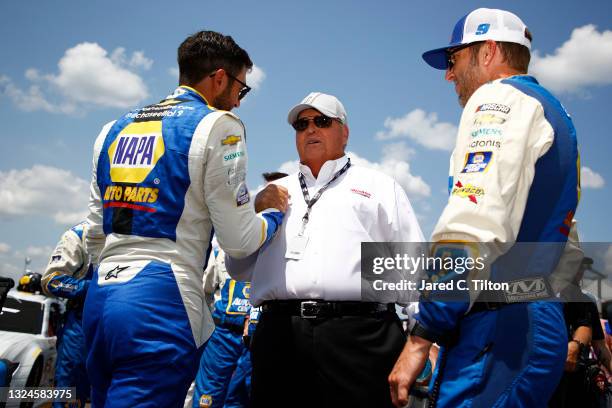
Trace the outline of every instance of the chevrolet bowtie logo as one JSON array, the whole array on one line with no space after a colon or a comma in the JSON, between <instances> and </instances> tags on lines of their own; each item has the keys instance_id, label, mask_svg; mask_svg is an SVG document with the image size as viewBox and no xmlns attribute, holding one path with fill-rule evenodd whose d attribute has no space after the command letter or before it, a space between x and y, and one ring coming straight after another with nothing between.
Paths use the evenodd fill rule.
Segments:
<instances>
[{"instance_id":1,"label":"chevrolet bowtie logo","mask_svg":"<svg viewBox=\"0 0 612 408\"><path fill-rule=\"evenodd\" d=\"M242 139L242 137L238 135L230 135L221 141L221 143L223 146L234 145L241 141Z\"/></svg>"},{"instance_id":2,"label":"chevrolet bowtie logo","mask_svg":"<svg viewBox=\"0 0 612 408\"><path fill-rule=\"evenodd\" d=\"M118 278L118 274L128 268L129 266L122 267L118 266L115 267L115 268L109 271L105 277L105 280L108 280L112 278Z\"/></svg>"}]
</instances>

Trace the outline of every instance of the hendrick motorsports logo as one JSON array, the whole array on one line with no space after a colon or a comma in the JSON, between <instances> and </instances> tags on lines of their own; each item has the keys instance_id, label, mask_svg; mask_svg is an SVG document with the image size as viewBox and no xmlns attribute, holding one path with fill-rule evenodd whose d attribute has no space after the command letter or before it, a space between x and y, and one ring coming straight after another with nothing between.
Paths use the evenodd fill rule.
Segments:
<instances>
[{"instance_id":1,"label":"hendrick motorsports logo","mask_svg":"<svg viewBox=\"0 0 612 408\"><path fill-rule=\"evenodd\" d=\"M143 182L163 155L165 151L165 146L161 131L162 124L159 120L149 122L135 122L131 123L122 130L110 146L108 152L110 163L110 174L112 182L133 183L139 183Z\"/></svg>"},{"instance_id":2,"label":"hendrick motorsports logo","mask_svg":"<svg viewBox=\"0 0 612 408\"><path fill-rule=\"evenodd\" d=\"M509 284L509 289L505 291L505 295L507 302L511 303L537 300L550 297L549 291L545 281L543 278L535 278L531 279L526 279L508 282Z\"/></svg>"}]
</instances>

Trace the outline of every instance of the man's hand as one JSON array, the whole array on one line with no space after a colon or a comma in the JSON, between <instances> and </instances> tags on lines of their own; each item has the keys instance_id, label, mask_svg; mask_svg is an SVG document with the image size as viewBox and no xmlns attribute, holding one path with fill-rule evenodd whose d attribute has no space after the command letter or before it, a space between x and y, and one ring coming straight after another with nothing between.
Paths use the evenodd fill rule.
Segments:
<instances>
[{"instance_id":1,"label":"man's hand","mask_svg":"<svg viewBox=\"0 0 612 408\"><path fill-rule=\"evenodd\" d=\"M284 213L287 212L289 195L287 188L271 183L258 193L255 199L255 211L260 212L269 208L274 208Z\"/></svg>"},{"instance_id":2,"label":"man's hand","mask_svg":"<svg viewBox=\"0 0 612 408\"><path fill-rule=\"evenodd\" d=\"M405 406L408 402L409 391L418 376L422 371L429 356L429 351L432 343L418 336L410 336L391 373L388 378L390 386L391 398L394 405L399 408Z\"/></svg>"},{"instance_id":3,"label":"man's hand","mask_svg":"<svg viewBox=\"0 0 612 408\"><path fill-rule=\"evenodd\" d=\"M579 353L580 349L579 345L574 341L570 341L568 344L568 352L565 364L565 372L575 372L576 368L579 357Z\"/></svg>"}]
</instances>

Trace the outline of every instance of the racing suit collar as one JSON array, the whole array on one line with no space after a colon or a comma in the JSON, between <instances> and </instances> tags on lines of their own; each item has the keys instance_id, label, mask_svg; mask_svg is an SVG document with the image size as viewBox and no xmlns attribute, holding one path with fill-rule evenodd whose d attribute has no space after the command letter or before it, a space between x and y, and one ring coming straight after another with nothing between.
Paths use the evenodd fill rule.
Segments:
<instances>
[{"instance_id":1,"label":"racing suit collar","mask_svg":"<svg viewBox=\"0 0 612 408\"><path fill-rule=\"evenodd\" d=\"M206 105L210 106L205 96L195 89L186 85L181 85L177 88L181 88L193 93L197 96L202 99L202 100Z\"/></svg>"}]
</instances>

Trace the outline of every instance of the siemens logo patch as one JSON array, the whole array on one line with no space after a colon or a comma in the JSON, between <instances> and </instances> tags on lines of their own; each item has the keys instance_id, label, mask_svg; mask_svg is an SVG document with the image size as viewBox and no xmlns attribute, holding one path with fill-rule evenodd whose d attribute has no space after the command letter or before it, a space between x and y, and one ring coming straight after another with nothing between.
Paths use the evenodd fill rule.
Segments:
<instances>
[{"instance_id":1,"label":"siemens logo patch","mask_svg":"<svg viewBox=\"0 0 612 408\"><path fill-rule=\"evenodd\" d=\"M476 112L487 111L496 111L501 112L507 114L510 112L510 107L507 106L502 104L494 103L486 103L488 104L483 104L477 107Z\"/></svg>"},{"instance_id":2,"label":"siemens logo patch","mask_svg":"<svg viewBox=\"0 0 612 408\"><path fill-rule=\"evenodd\" d=\"M473 137L490 136L502 136L502 132L500 129L494 128L480 128L471 132L471 136Z\"/></svg>"},{"instance_id":3,"label":"siemens logo patch","mask_svg":"<svg viewBox=\"0 0 612 408\"><path fill-rule=\"evenodd\" d=\"M238 158L244 156L244 151L238 151L225 155L224 156L224 160L225 162L233 160Z\"/></svg>"}]
</instances>

